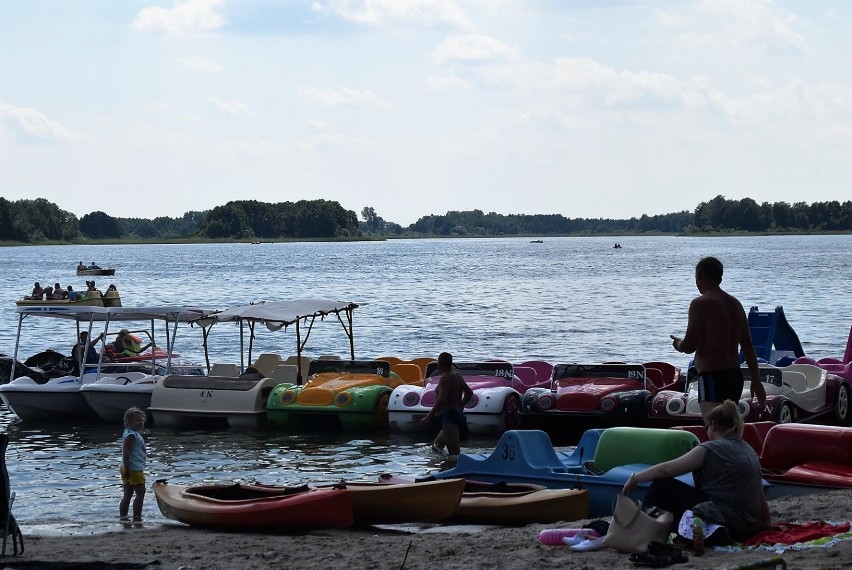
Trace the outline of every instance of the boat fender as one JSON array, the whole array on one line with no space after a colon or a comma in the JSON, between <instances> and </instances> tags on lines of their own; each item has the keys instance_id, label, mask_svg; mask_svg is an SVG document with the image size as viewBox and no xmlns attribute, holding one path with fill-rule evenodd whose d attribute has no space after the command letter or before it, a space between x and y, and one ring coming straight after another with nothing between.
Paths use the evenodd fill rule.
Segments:
<instances>
[{"instance_id":1,"label":"boat fender","mask_svg":"<svg viewBox=\"0 0 852 570\"><path fill-rule=\"evenodd\" d=\"M582 541L599 537L599 535L595 530L587 528L563 528L561 529L546 529L541 531L538 536L538 541L543 545L555 546L579 544Z\"/></svg>"}]
</instances>

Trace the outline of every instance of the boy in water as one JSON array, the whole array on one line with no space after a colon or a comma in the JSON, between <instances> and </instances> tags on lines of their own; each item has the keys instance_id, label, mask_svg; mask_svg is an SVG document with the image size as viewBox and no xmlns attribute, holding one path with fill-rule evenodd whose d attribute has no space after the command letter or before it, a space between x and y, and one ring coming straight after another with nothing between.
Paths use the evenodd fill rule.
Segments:
<instances>
[{"instance_id":1,"label":"boy in water","mask_svg":"<svg viewBox=\"0 0 852 570\"><path fill-rule=\"evenodd\" d=\"M145 492L145 480L144 471L146 460L146 449L144 439L139 432L144 428L146 420L146 413L139 408L133 407L126 411L124 417L125 428L122 437L122 462L120 470L123 486L123 496L119 506L121 520L127 520L131 499L135 495L133 503L133 522L142 522L142 509Z\"/></svg>"}]
</instances>

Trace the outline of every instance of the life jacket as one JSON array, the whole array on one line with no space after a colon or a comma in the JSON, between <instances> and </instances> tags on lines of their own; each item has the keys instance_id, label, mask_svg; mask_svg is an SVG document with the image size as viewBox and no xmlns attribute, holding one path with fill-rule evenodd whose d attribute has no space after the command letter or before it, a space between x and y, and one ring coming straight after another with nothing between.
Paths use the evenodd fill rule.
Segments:
<instances>
[{"instance_id":1,"label":"life jacket","mask_svg":"<svg viewBox=\"0 0 852 570\"><path fill-rule=\"evenodd\" d=\"M141 339L135 335L127 334L124 341L125 347L124 354L131 356L137 356L141 350Z\"/></svg>"}]
</instances>

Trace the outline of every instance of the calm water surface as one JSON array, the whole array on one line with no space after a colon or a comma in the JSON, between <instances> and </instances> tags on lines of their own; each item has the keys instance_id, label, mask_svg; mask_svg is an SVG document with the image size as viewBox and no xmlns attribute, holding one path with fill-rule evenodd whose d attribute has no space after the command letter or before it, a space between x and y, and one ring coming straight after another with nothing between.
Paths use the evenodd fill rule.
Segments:
<instances>
[{"instance_id":1,"label":"calm water surface","mask_svg":"<svg viewBox=\"0 0 852 570\"><path fill-rule=\"evenodd\" d=\"M100 289L115 282L125 305L184 305L221 309L262 299L329 298L359 303L354 324L356 358L393 354L411 358L450 350L459 360L501 357L514 361L536 358L553 362L617 360L632 361L665 360L684 366L687 361L672 349L667 335L684 332L688 303L696 294L692 271L699 257L715 254L726 265L723 286L745 305L768 310L781 305L810 356L842 356L852 319L852 236L734 238L618 237L623 249L612 249L615 238L547 238L539 245L527 239L405 240L383 242L111 246L56 246L1 249L8 270L0 275L0 352L13 353L17 324L13 301L30 291L33 281L84 288L84 279L73 275L78 260L118 268L115 278L97 278ZM284 484L372 477L383 471L417 476L442 466L427 450L428 436L390 433L197 431L181 432L150 427L146 432L149 454L148 481L164 477L176 482L247 479ZM11 436L7 460L13 490L18 493L14 511L28 532L86 534L114 528L120 491L117 476L120 426L92 424L46 426L20 423L8 412L0 409L0 427ZM67 354L74 342L74 329L29 319L22 335L20 359L50 347ZM316 324L307 346L308 356L333 353L347 357L347 341L335 320ZM219 324L210 335L211 361L239 362L238 328ZM258 331L255 352L295 353L293 331ZM184 355L202 362L201 334L196 328L179 331L177 349ZM150 491L144 515L153 525L163 521ZM491 450L495 437L467 441L466 450Z\"/></svg>"}]
</instances>

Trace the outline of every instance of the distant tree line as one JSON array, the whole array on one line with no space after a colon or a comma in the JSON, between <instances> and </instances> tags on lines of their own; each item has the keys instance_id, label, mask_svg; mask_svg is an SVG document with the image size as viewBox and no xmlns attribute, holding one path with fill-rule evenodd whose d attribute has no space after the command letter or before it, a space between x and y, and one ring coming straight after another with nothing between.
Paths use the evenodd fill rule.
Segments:
<instances>
[{"instance_id":1,"label":"distant tree line","mask_svg":"<svg viewBox=\"0 0 852 570\"><path fill-rule=\"evenodd\" d=\"M632 234L657 233L723 233L742 232L779 233L805 232L816 233L852 231L852 201L837 202L758 203L751 199L729 200L720 195L707 202L700 203L693 213L687 211L628 219L589 218L568 218L560 214L486 214L480 210L447 212L443 215L424 216L406 228L385 220L371 207L362 208L360 223L355 212L344 208L336 201L318 200L276 203L267 203L251 200L233 201L204 212L190 211L179 218L159 217L153 219L112 217L100 210L79 217L44 199L8 201L0 196L0 241L23 243L65 243L92 240L141 241L194 240L355 239L367 236L394 237Z\"/></svg>"}]
</instances>

